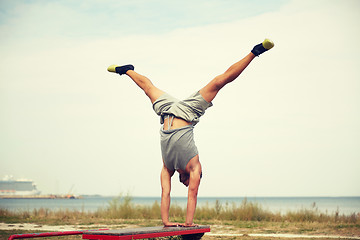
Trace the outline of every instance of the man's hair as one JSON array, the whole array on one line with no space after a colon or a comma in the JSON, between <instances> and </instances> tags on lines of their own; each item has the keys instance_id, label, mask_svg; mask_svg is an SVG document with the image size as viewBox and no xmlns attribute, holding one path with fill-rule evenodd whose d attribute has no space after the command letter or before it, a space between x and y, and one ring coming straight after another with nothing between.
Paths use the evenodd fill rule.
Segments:
<instances>
[{"instance_id":1,"label":"man's hair","mask_svg":"<svg viewBox=\"0 0 360 240\"><path fill-rule=\"evenodd\" d=\"M184 179L188 179L190 176L190 174L186 173L180 174L179 172L179 181L182 182L181 179L182 181L182 176L186 178ZM201 179L202 177L202 171L200 177Z\"/></svg>"},{"instance_id":2,"label":"man's hair","mask_svg":"<svg viewBox=\"0 0 360 240\"><path fill-rule=\"evenodd\" d=\"M190 176L190 174L186 173L180 174L179 172L179 181L182 182L182 178L185 180L189 178Z\"/></svg>"}]
</instances>

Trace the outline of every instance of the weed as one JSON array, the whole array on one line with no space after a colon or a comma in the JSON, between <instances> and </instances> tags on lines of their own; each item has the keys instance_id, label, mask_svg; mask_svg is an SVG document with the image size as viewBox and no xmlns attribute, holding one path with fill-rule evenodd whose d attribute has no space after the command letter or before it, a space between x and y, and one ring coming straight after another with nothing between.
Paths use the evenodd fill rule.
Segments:
<instances>
[{"instance_id":1,"label":"weed","mask_svg":"<svg viewBox=\"0 0 360 240\"><path fill-rule=\"evenodd\" d=\"M0 222L12 223L23 222L36 222L42 224L64 224L76 222L79 224L87 224L98 223L111 220L116 221L120 219L129 220L133 223L139 219L139 223L144 224L144 220L156 220L161 224L161 217L160 204L156 201L151 205L135 205L132 201L132 197L128 195L123 196L121 195L108 202L108 205L93 212L64 209L56 210L51 210L44 208L36 209L32 211L28 210L24 211L12 211L4 209L0 209ZM198 207L195 214L195 221L204 224L212 224L216 221L227 222L235 222L245 228L254 228L257 222L282 222L284 228L291 222L304 222L337 223L339 228L348 224L352 226L360 224L360 215L354 213L350 215L342 215L337 211L333 214L323 213L319 211L315 204L309 209L303 209L296 211L290 211L285 214L275 213L265 210L258 203L248 202L246 198L239 204L231 203L222 204L218 199L212 207L207 204ZM169 214L172 221L185 222L186 209L176 204L171 205ZM121 223L126 224L126 222Z\"/></svg>"}]
</instances>

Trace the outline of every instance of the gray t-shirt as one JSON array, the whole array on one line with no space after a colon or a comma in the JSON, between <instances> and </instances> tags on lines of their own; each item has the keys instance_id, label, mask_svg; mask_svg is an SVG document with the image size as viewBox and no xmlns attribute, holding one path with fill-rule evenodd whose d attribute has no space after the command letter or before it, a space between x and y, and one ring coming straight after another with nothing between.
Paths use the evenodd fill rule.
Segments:
<instances>
[{"instance_id":1,"label":"gray t-shirt","mask_svg":"<svg viewBox=\"0 0 360 240\"><path fill-rule=\"evenodd\" d=\"M184 127L169 130L165 130L164 131L162 127L160 131L161 139L161 149L163 160L167 168L172 171L180 169L185 170L187 163L194 157L198 154L198 150L195 144L193 132L193 125L189 125Z\"/></svg>"}]
</instances>

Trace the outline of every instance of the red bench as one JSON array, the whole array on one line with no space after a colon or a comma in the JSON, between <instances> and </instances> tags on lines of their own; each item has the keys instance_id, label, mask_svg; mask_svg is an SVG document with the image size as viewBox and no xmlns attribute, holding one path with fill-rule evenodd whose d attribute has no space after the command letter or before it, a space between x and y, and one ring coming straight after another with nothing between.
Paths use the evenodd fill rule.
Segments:
<instances>
[{"instance_id":1,"label":"red bench","mask_svg":"<svg viewBox=\"0 0 360 240\"><path fill-rule=\"evenodd\" d=\"M141 239L172 236L182 235L184 239L199 239L203 236L205 232L210 232L210 226L183 227L166 227L160 226L162 227L151 227L137 228L127 229L111 230L88 232L83 232L83 239L111 240L124 240Z\"/></svg>"}]
</instances>

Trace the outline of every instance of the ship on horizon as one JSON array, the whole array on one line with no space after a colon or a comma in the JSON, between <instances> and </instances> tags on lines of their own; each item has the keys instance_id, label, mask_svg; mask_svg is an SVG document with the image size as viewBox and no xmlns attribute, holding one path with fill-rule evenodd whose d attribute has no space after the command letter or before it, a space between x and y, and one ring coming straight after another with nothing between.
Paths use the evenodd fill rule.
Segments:
<instances>
[{"instance_id":1,"label":"ship on horizon","mask_svg":"<svg viewBox=\"0 0 360 240\"><path fill-rule=\"evenodd\" d=\"M36 185L33 180L23 179L19 179L15 180L12 176L6 176L1 180L0 181L0 196L33 196L40 195L40 191L37 189Z\"/></svg>"},{"instance_id":2,"label":"ship on horizon","mask_svg":"<svg viewBox=\"0 0 360 240\"><path fill-rule=\"evenodd\" d=\"M50 194L40 195L41 191L38 190L33 180L25 179L19 179L15 180L12 175L6 175L0 182L0 199L74 199L83 198L80 196L76 196L73 194L71 194L71 189L68 194Z\"/></svg>"}]
</instances>

